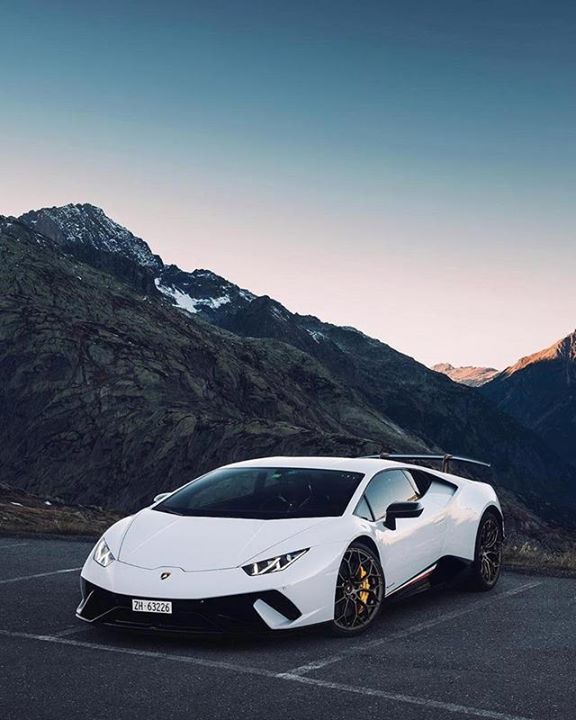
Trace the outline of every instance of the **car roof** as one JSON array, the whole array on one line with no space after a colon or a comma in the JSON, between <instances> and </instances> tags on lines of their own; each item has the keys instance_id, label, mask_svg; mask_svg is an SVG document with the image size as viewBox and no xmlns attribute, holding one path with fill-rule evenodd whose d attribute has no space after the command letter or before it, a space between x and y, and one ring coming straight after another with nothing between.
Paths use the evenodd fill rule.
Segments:
<instances>
[{"instance_id":1,"label":"car roof","mask_svg":"<svg viewBox=\"0 0 576 720\"><path fill-rule=\"evenodd\" d=\"M418 470L428 472L457 486L469 481L465 478L451 473L445 473L433 468L407 463L371 457L359 457L353 458L322 456L272 456L242 461L226 465L225 467L269 467L311 468L362 473L365 477L370 478L375 474L383 470L390 469Z\"/></svg>"},{"instance_id":2,"label":"car roof","mask_svg":"<svg viewBox=\"0 0 576 720\"><path fill-rule=\"evenodd\" d=\"M402 463L376 458L356 458L309 456L274 456L243 461L227 465L227 467L279 467L310 468L338 470L349 472L357 472L365 474L373 474L383 469L407 467Z\"/></svg>"}]
</instances>

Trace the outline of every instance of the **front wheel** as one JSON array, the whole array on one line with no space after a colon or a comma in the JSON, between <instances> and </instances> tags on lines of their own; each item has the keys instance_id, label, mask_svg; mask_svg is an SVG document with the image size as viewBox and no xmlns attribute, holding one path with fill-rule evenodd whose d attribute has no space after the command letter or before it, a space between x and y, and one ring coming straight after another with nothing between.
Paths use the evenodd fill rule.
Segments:
<instances>
[{"instance_id":1,"label":"front wheel","mask_svg":"<svg viewBox=\"0 0 576 720\"><path fill-rule=\"evenodd\" d=\"M336 584L334 618L329 627L332 634L340 636L351 636L364 632L377 616L380 610L384 596L384 577L380 561L375 552L364 544L355 541L347 548L341 563Z\"/></svg>"},{"instance_id":2,"label":"front wheel","mask_svg":"<svg viewBox=\"0 0 576 720\"><path fill-rule=\"evenodd\" d=\"M494 512L489 511L481 518L477 534L474 563L473 562L467 584L468 589L476 591L487 591L492 589L496 584L499 578L502 564L503 534L501 521Z\"/></svg>"}]
</instances>

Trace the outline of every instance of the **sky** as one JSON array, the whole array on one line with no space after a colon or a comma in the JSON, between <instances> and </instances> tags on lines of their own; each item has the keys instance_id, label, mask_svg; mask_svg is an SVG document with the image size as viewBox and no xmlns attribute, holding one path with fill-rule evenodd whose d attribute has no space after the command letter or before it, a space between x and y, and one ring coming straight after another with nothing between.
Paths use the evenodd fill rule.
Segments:
<instances>
[{"instance_id":1,"label":"sky","mask_svg":"<svg viewBox=\"0 0 576 720\"><path fill-rule=\"evenodd\" d=\"M256 293L270 295L294 311L356 327L427 364L443 361L504 367L570 333L576 326L576 42L576 4L571 1L494 0L306 1L294 0L127 1L0 0L0 214L17 215L30 209L76 202L94 203L146 241L166 261L186 269L207 268Z\"/></svg>"}]
</instances>

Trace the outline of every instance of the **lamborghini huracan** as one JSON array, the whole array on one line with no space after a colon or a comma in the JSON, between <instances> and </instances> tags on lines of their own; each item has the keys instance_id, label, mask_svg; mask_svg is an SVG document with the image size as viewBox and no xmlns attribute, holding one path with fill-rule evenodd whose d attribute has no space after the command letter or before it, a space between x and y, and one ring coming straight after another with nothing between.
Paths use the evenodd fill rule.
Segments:
<instances>
[{"instance_id":1,"label":"lamborghini huracan","mask_svg":"<svg viewBox=\"0 0 576 720\"><path fill-rule=\"evenodd\" d=\"M366 630L373 623L388 598L457 579L477 592L491 590L498 581L502 561L503 515L492 485L447 473L449 460L475 462L444 455L442 471L418 465L422 456L383 456L358 458L272 457L236 463L213 470L173 491L156 496L152 505L114 524L97 543L84 564L81 575L82 598L76 613L81 620L123 628L191 633L232 632L250 630L285 630L323 623L333 634L351 636Z\"/></svg>"}]
</instances>

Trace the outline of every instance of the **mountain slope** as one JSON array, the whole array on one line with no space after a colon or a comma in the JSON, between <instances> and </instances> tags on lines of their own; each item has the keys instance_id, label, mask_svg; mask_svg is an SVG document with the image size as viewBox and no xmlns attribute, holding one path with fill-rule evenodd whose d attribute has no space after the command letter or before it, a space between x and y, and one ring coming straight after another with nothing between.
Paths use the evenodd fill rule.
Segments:
<instances>
[{"instance_id":1,"label":"mountain slope","mask_svg":"<svg viewBox=\"0 0 576 720\"><path fill-rule=\"evenodd\" d=\"M507 369L482 388L482 392L502 409L536 432L564 458L576 466L576 331L544 350L526 357Z\"/></svg>"},{"instance_id":2,"label":"mountain slope","mask_svg":"<svg viewBox=\"0 0 576 720\"><path fill-rule=\"evenodd\" d=\"M189 443L199 442L197 466L203 468L227 458L269 452L302 451L324 452L337 447L359 448L363 441L357 438L370 438L389 450L426 448L463 453L493 461L497 482L521 496L532 508L555 519L564 508L567 521L574 520L570 507L576 507L576 472L565 464L537 437L470 388L455 383L384 344L352 328L333 326L314 317L293 314L272 298L257 297L208 271L184 272L159 260L158 265L142 267L153 279L156 294L145 293L121 276L122 285L111 285L110 276L100 273L88 296L86 283L76 283L69 293L69 303L74 303L78 291L86 321L100 303L115 304L109 293L129 298L124 317L108 308L100 324L115 335L138 346L146 359L155 348L161 348L162 382L155 376L160 370L140 366L141 354L122 365L122 374L143 376L130 379L130 398L134 405L129 421L138 425L139 437L133 439L134 453L142 452L137 443L155 442L157 428L141 421L149 408L142 400L151 392L162 402L161 418L166 402L180 403L188 396L190 383L211 387L211 394L194 398L195 421L186 426ZM187 344L210 343L199 380L188 377L199 368L173 355L191 332L194 336ZM231 436L222 432L223 422L209 422L202 439L196 416L202 413L233 418L237 428ZM266 423L267 442L257 441L246 430L247 415ZM306 430L306 435L294 430L288 439L282 423ZM175 391L167 379L175 372L182 384ZM203 323L202 319L231 331L234 336ZM233 373L215 370L222 365L235 368ZM71 264L66 271L86 277ZM65 262L56 252L49 262ZM53 230L51 237L57 251L60 246ZM260 386L266 387L265 399L261 397ZM306 368L304 379L297 368ZM58 222L65 224L67 213ZM169 471L175 474L176 461ZM334 433L344 440L336 442Z\"/></svg>"},{"instance_id":3,"label":"mountain slope","mask_svg":"<svg viewBox=\"0 0 576 720\"><path fill-rule=\"evenodd\" d=\"M63 254L54 242L11 219L0 222L0 460L4 482L48 496L57 496L66 501L132 510L148 501L158 491L172 488L217 464L253 456L300 452L360 454L376 450L381 439L398 449L424 445L378 415L355 393L338 382L311 357L281 343L239 338L191 317L161 299L145 297L107 275Z\"/></svg>"},{"instance_id":4,"label":"mountain slope","mask_svg":"<svg viewBox=\"0 0 576 720\"><path fill-rule=\"evenodd\" d=\"M478 387L483 385L495 377L499 372L497 369L485 367L467 366L455 367L448 363L439 363L431 367L433 371L447 375L452 381L473 387Z\"/></svg>"},{"instance_id":5,"label":"mountain slope","mask_svg":"<svg viewBox=\"0 0 576 720\"><path fill-rule=\"evenodd\" d=\"M341 382L354 389L373 408L410 434L421 438L427 445L491 460L498 482L512 490L546 515L548 511L541 500L546 496L553 505L561 498L573 506L576 502L576 475L539 439L478 394L476 390L453 382L383 343L352 328L340 327L325 323L314 317L293 314L269 298L260 298L226 320L226 327L244 336L280 338L312 355Z\"/></svg>"}]
</instances>

